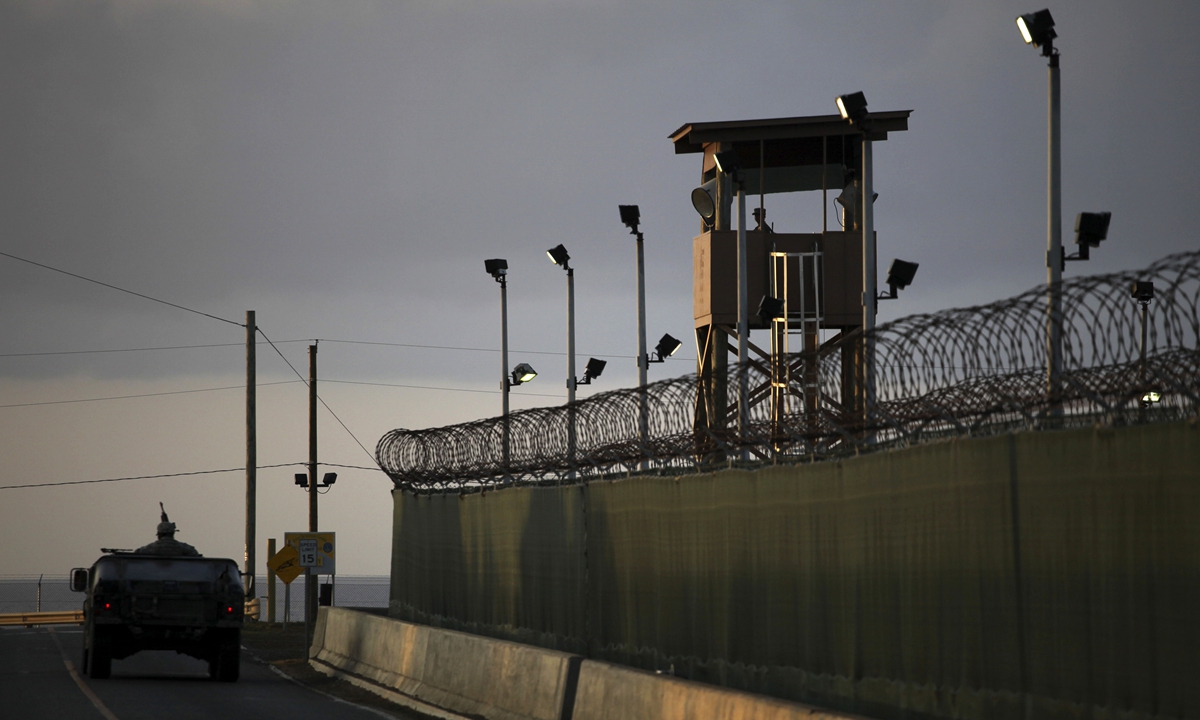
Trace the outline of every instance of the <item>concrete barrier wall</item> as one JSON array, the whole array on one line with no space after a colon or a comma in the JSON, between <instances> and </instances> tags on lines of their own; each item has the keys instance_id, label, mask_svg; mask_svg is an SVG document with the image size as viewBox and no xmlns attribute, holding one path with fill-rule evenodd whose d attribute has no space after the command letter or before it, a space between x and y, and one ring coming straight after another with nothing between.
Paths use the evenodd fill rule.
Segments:
<instances>
[{"instance_id":1,"label":"concrete barrier wall","mask_svg":"<svg viewBox=\"0 0 1200 720\"><path fill-rule=\"evenodd\" d=\"M321 607L309 656L317 670L334 670L370 684L370 689L383 689L461 715L499 720L533 719L544 720L854 720L853 716L826 712L815 708L595 661L550 650L403 622L340 608Z\"/></svg>"},{"instance_id":2,"label":"concrete barrier wall","mask_svg":"<svg viewBox=\"0 0 1200 720\"><path fill-rule=\"evenodd\" d=\"M493 720L560 720L563 710L572 655L453 631L441 630L340 608L321 607L310 653L310 659L393 690L420 701L464 715L479 716Z\"/></svg>"},{"instance_id":3,"label":"concrete barrier wall","mask_svg":"<svg viewBox=\"0 0 1200 720\"><path fill-rule=\"evenodd\" d=\"M578 487L516 488L465 496L395 494L391 613L401 619L536 644L623 665L673 671L682 678L879 717L937 717L994 720L1029 717L1200 718L1200 514L1200 424L1194 421L1118 428L1103 427L955 440L833 462L675 477L639 477Z\"/></svg>"},{"instance_id":4,"label":"concrete barrier wall","mask_svg":"<svg viewBox=\"0 0 1200 720\"><path fill-rule=\"evenodd\" d=\"M730 690L714 686L596 661L584 661L581 668L572 720L845 720L853 716Z\"/></svg>"}]
</instances>

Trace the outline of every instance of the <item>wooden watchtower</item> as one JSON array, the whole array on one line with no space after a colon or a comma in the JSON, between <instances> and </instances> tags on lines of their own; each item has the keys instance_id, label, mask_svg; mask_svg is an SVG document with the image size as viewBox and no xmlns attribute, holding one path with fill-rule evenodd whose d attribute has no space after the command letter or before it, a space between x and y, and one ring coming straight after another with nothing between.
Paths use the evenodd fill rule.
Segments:
<instances>
[{"instance_id":1,"label":"wooden watchtower","mask_svg":"<svg viewBox=\"0 0 1200 720\"><path fill-rule=\"evenodd\" d=\"M808 413L831 412L842 417L861 417L865 406L866 361L862 342L849 337L864 325L864 245L862 192L864 130L836 115L686 124L670 135L676 154L702 154L701 188L713 202L712 218L702 221L701 234L694 238L694 317L701 389L696 402L696 428L719 431L734 424L740 409L730 404L726 386L729 352L736 354L738 307L738 234L732 210L734 197L732 177L718 165L717 153L733 149L739 164L738 179L746 196L759 196L761 211L755 209L755 227L746 226L748 330L771 330L770 352L746 340L751 352L771 366L771 380L748 390L748 408L769 400L776 422L802 408ZM777 232L765 222L765 194L821 191L823 197L821 232L800 233ZM816 357L824 331L836 331L825 343L840 343L842 369L840 398L819 393ZM873 142L886 140L889 133L907 130L910 111L871 112L866 138ZM828 194L834 192L844 210L844 220L830 230ZM770 304L783 305L775 318L759 316L760 303Z\"/></svg>"}]
</instances>

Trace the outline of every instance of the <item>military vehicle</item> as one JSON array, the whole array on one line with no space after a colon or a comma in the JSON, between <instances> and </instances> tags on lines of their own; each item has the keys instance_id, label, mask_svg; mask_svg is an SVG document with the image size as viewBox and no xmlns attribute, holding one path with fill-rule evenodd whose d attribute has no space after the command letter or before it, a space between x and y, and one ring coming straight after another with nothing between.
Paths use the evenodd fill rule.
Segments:
<instances>
[{"instance_id":1,"label":"military vehicle","mask_svg":"<svg viewBox=\"0 0 1200 720\"><path fill-rule=\"evenodd\" d=\"M240 673L240 636L244 618L244 591L237 563L227 558L204 558L190 546L174 540L175 524L169 522L164 509L158 529L159 541L135 550L108 550L89 568L73 568L71 575L71 590L87 593L84 603L84 644L82 670L92 678L101 679L110 676L112 660L125 658L142 650L171 650L207 661L211 679L228 682L236 681Z\"/></svg>"}]
</instances>

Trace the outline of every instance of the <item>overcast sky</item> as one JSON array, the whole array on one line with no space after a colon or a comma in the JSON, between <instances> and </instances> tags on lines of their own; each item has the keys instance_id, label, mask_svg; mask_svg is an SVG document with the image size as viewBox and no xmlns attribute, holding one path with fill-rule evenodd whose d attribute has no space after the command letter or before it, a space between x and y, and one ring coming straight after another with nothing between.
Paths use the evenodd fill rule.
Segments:
<instances>
[{"instance_id":1,"label":"overcast sky","mask_svg":"<svg viewBox=\"0 0 1200 720\"><path fill-rule=\"evenodd\" d=\"M833 113L835 95L863 90L873 110L913 109L909 128L875 147L880 264L900 256L922 266L900 301L881 304L881 322L910 313L986 302L1018 293L1045 280L1046 61L1020 39L1013 17L1039 8L1021 0L870 2L492 2L152 0L0 2L0 250L235 322L250 308L291 364L307 375L306 344L320 337L321 395L368 451L390 428L439 426L498 414L498 287L482 270L485 257L508 258L512 362L528 361L543 374L514 393L514 409L564 401L565 279L543 251L564 242L576 268L579 364L592 355L611 360L603 378L580 394L636 383L634 242L618 219L617 204L639 203L646 237L649 334L691 338L691 239L699 227L688 198L700 172L698 155L675 156L667 136L684 123ZM0 256L0 486L237 468L244 463L244 330ZM1068 237L1077 212L1112 210L1109 238L1088 264L1070 264L1067 275L1134 268L1200 244L1188 211L1200 196L1196 118L1200 116L1200 4L1187 1L1146 3L1074 0L1053 5L1062 56L1063 215ZM242 557L244 475L225 474L0 491L0 574L60 572L93 561L100 546L134 547L152 539L161 499L186 540L208 555ZM339 483L321 499L322 530L337 531L342 573L386 573L390 551L390 481L377 471L338 469ZM259 346L259 383L259 414L260 464L306 460L306 389L270 346ZM284 466L259 472L259 557L266 538L307 527L305 498ZM781 231L820 231L821 197L803 194L767 198L768 219ZM321 411L321 460L367 467L371 459L329 413ZM677 358L652 369L652 379L691 372L696 354L689 342ZM459 350L355 344L335 340L471 348ZM83 402L59 402L194 390L202 392ZM222 347L93 353L186 345Z\"/></svg>"}]
</instances>

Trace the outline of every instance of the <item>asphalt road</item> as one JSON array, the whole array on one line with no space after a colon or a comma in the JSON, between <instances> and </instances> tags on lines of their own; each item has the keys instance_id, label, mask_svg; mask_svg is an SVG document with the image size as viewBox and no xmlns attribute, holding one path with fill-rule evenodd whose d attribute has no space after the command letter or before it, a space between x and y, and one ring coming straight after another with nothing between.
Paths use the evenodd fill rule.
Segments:
<instances>
[{"instance_id":1,"label":"asphalt road","mask_svg":"<svg viewBox=\"0 0 1200 720\"><path fill-rule=\"evenodd\" d=\"M234 684L210 681L206 663L171 651L147 651L113 662L111 678L94 680L81 676L82 630L74 625L51 628L0 628L0 718L108 720L241 720L378 720L389 715L325 696L279 676L269 667L254 661L243 651L240 680Z\"/></svg>"}]
</instances>

